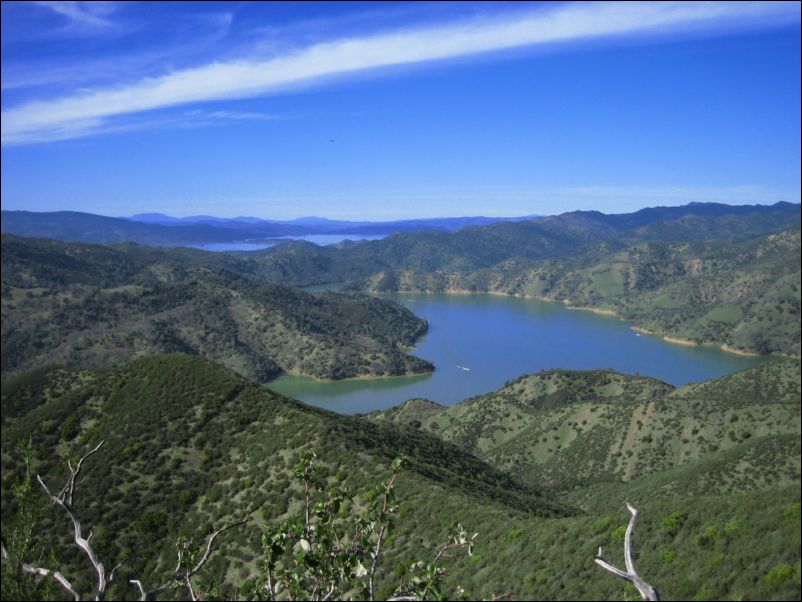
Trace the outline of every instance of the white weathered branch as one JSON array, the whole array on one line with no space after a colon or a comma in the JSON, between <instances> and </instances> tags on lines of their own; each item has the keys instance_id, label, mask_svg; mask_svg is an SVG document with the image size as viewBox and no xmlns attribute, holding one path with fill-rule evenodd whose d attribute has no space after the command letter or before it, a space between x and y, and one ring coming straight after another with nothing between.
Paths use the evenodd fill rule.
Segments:
<instances>
[{"instance_id":1,"label":"white weathered branch","mask_svg":"<svg viewBox=\"0 0 802 602\"><path fill-rule=\"evenodd\" d=\"M80 458L74 470L69 460L68 461L68 465L71 475L58 497L63 501L72 509L75 483L82 467L84 461L90 456L96 452L105 444L106 440L102 440L96 447Z\"/></svg>"},{"instance_id":2,"label":"white weathered branch","mask_svg":"<svg viewBox=\"0 0 802 602\"><path fill-rule=\"evenodd\" d=\"M195 595L190 580L195 575L198 573L207 561L211 553L212 546L216 538L222 533L228 530L242 525L246 523L248 519L244 519L238 522L228 525L216 531L209 537L204 554L197 564L191 570L181 573L181 553L179 549L179 560L175 570L171 576L165 584L152 590L146 591L143 586L140 580L129 580L130 583L137 586L140 591L140 600L145 601L151 599L157 595L169 589L176 583L185 583L188 589L191 599L195 601Z\"/></svg>"},{"instance_id":3,"label":"white weathered branch","mask_svg":"<svg viewBox=\"0 0 802 602\"><path fill-rule=\"evenodd\" d=\"M80 600L80 595L73 587L69 581L59 572L50 570L43 567L37 567L24 562L19 565L24 572L33 575L51 577L73 596L76 601ZM9 556L4 545L2 545L2 558L8 561L9 560Z\"/></svg>"},{"instance_id":4,"label":"white weathered branch","mask_svg":"<svg viewBox=\"0 0 802 602\"><path fill-rule=\"evenodd\" d=\"M98 588L96 596L96 600L102 600L106 589L106 583L105 570L103 565L98 558L90 544L91 534L88 539L82 536L81 525L69 506L58 497L52 494L40 476L37 474L37 480L53 503L62 507L72 521L74 528L74 540L77 546L83 550L89 559L96 571L98 576Z\"/></svg>"},{"instance_id":5,"label":"white weathered branch","mask_svg":"<svg viewBox=\"0 0 802 602\"><path fill-rule=\"evenodd\" d=\"M626 571L620 570L603 557L601 546L594 561L605 570L632 583L638 590L643 600L648 601L658 601L659 597L655 589L651 586L638 575L635 569L632 557L632 537L639 513L631 504L627 503L627 507L632 515L625 534L624 549Z\"/></svg>"},{"instance_id":6,"label":"white weathered branch","mask_svg":"<svg viewBox=\"0 0 802 602\"><path fill-rule=\"evenodd\" d=\"M380 556L387 524L386 522L382 522L374 550L371 554L371 566L368 575L369 601L374 601L374 578ZM394 486L395 481L398 473L394 472L393 476L385 486L385 490L382 509L382 514L387 513L389 499L389 495Z\"/></svg>"},{"instance_id":7,"label":"white weathered branch","mask_svg":"<svg viewBox=\"0 0 802 602\"><path fill-rule=\"evenodd\" d=\"M74 540L77 546L83 550L89 559L98 575L98 581L96 599L103 600L107 584L104 567L90 545L92 531L86 539L82 535L81 524L73 512L72 503L74 493L75 483L85 460L100 449L105 442L103 439L96 447L80 458L74 469L69 462L68 466L71 474L66 484L58 496L52 494L39 474L35 477L44 490L49 499L54 503L62 507L72 521L74 529Z\"/></svg>"}]
</instances>

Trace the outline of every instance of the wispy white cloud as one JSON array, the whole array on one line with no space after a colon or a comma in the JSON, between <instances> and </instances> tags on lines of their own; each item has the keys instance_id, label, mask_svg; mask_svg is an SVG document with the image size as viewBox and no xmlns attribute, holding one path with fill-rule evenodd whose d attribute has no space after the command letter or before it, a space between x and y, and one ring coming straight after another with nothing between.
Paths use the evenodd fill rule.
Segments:
<instances>
[{"instance_id":1,"label":"wispy white cloud","mask_svg":"<svg viewBox=\"0 0 802 602\"><path fill-rule=\"evenodd\" d=\"M106 28L114 24L107 18L115 9L117 3L113 2L97 1L88 2L70 1L36 1L32 4L49 9L56 13L65 17L71 22L83 26Z\"/></svg>"},{"instance_id":2,"label":"wispy white cloud","mask_svg":"<svg viewBox=\"0 0 802 602\"><path fill-rule=\"evenodd\" d=\"M76 60L74 55L62 54L49 57L43 61L38 57L14 61L4 57L1 80L3 93L22 91L28 96L35 93L34 87L44 91L57 89L73 91L77 88L118 86L130 81L164 74L164 64L188 66L197 62L197 56L208 56L219 42L228 37L235 16L230 11L195 15L184 15L181 28L174 22L164 34L160 45L148 46L146 50L115 46L108 52L96 52L81 55L81 60ZM145 22L115 16L114 24L102 29L105 36L112 28L115 35L122 36L145 28ZM52 31L38 31L39 36L45 37ZM14 104L14 100L4 97L4 104ZM86 30L83 35L92 33Z\"/></svg>"},{"instance_id":3,"label":"wispy white cloud","mask_svg":"<svg viewBox=\"0 0 802 602\"><path fill-rule=\"evenodd\" d=\"M247 58L209 64L139 81L129 85L99 90L55 100L30 102L2 111L2 145L21 144L66 138L69 131L80 137L86 129L81 125L89 123L91 132L113 124L114 117L191 103L246 98L275 93L292 86L310 85L326 80L388 67L418 64L522 47L611 36L660 32L690 27L705 29L725 24L753 27L769 22L799 20L799 4L790 2L674 2L644 3L622 2L556 5L545 10L489 18L485 16L461 22L324 42L268 59Z\"/></svg>"},{"instance_id":4,"label":"wispy white cloud","mask_svg":"<svg viewBox=\"0 0 802 602\"><path fill-rule=\"evenodd\" d=\"M233 122L256 121L264 122L292 118L284 115L254 112L222 110L209 111L196 109L168 115L147 116L140 118L132 118L124 116L111 122L97 118L93 118L68 122L58 127L51 128L44 132L36 131L20 134L14 144L31 144L43 142L55 142L97 136L163 129L193 129L218 126Z\"/></svg>"}]
</instances>

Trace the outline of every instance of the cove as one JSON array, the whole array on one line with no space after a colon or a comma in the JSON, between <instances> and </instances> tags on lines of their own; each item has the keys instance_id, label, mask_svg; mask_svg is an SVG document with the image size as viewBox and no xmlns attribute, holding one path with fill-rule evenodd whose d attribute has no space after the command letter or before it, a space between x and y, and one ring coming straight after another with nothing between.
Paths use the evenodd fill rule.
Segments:
<instances>
[{"instance_id":1,"label":"cove","mask_svg":"<svg viewBox=\"0 0 802 602\"><path fill-rule=\"evenodd\" d=\"M310 404L346 414L360 413L389 408L413 397L424 397L445 405L452 405L464 399L493 391L510 379L545 369L558 368L583 370L605 368L651 376L678 386L731 373L773 359L769 357L747 357L729 353L713 347L685 347L664 342L660 337L636 334L627 322L585 311L569 310L559 303L524 298L488 295L408 294L380 295L397 302L429 321L429 333L418 342L412 353L436 364L434 374L418 376L350 379L323 383L307 377L285 375L266 384L269 388Z\"/></svg>"}]
</instances>

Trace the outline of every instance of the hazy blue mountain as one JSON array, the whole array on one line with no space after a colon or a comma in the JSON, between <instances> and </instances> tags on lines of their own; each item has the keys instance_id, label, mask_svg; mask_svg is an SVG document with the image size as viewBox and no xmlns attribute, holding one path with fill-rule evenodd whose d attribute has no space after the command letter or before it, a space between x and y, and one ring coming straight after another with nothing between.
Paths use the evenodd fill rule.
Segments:
<instances>
[{"instance_id":1,"label":"hazy blue mountain","mask_svg":"<svg viewBox=\"0 0 802 602\"><path fill-rule=\"evenodd\" d=\"M66 241L102 243L129 242L162 246L211 243L236 242L284 237L327 234L388 235L397 232L419 232L431 230L453 232L465 227L491 224L502 221L529 220L531 216L516 218L486 217L467 217L422 219L384 222L344 221L313 217L307 217L289 221L276 221L250 217L223 218L202 215L177 218L159 213L138 214L128 218L117 218L72 211L52 212L2 211L2 232L22 236L51 238Z\"/></svg>"}]
</instances>

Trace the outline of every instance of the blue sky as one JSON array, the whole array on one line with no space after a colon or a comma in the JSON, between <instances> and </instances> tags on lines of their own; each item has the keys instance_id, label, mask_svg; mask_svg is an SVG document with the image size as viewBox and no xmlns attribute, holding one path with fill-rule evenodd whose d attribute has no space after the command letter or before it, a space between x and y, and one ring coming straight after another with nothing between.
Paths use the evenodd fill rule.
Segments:
<instances>
[{"instance_id":1,"label":"blue sky","mask_svg":"<svg viewBox=\"0 0 802 602\"><path fill-rule=\"evenodd\" d=\"M205 214L289 219L310 214L343 219L396 219L439 216L552 214L581 208L621 213L648 206L714 201L734 204L800 201L800 3L307 3L3 2L2 7L2 209L75 210L114 216L156 211L178 216Z\"/></svg>"}]
</instances>

